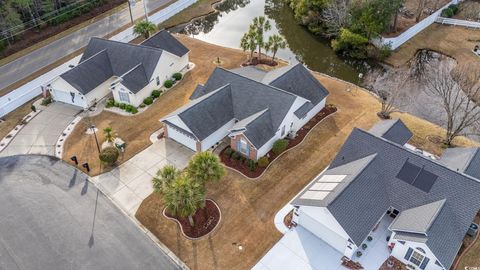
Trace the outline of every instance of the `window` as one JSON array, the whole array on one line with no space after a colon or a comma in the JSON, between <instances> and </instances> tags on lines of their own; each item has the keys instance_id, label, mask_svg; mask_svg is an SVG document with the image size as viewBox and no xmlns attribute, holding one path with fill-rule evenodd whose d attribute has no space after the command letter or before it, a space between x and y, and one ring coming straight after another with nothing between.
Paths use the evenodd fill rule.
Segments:
<instances>
[{"instance_id":1,"label":"window","mask_svg":"<svg viewBox=\"0 0 480 270\"><path fill-rule=\"evenodd\" d=\"M247 156L249 156L249 146L247 142L243 139L241 139L238 142L237 146L238 150L238 151Z\"/></svg>"},{"instance_id":2,"label":"window","mask_svg":"<svg viewBox=\"0 0 480 270\"><path fill-rule=\"evenodd\" d=\"M158 75L156 78L156 82L157 86L160 85L160 79Z\"/></svg>"},{"instance_id":3,"label":"window","mask_svg":"<svg viewBox=\"0 0 480 270\"><path fill-rule=\"evenodd\" d=\"M281 136L282 138L285 134L285 126L283 126L281 132Z\"/></svg>"},{"instance_id":4,"label":"window","mask_svg":"<svg viewBox=\"0 0 480 270\"><path fill-rule=\"evenodd\" d=\"M119 91L119 98L121 102L130 103L129 94L125 92Z\"/></svg>"},{"instance_id":5,"label":"window","mask_svg":"<svg viewBox=\"0 0 480 270\"><path fill-rule=\"evenodd\" d=\"M409 261L418 266L420 266L420 265L422 262L424 258L424 255L423 255L416 251L414 251L411 256Z\"/></svg>"}]
</instances>

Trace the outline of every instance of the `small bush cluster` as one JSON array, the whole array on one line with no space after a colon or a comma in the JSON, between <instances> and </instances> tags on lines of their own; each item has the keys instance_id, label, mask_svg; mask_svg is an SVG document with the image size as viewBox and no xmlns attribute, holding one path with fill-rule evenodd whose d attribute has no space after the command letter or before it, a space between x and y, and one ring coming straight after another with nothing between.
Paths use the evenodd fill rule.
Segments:
<instances>
[{"instance_id":1,"label":"small bush cluster","mask_svg":"<svg viewBox=\"0 0 480 270\"><path fill-rule=\"evenodd\" d=\"M106 103L106 108L116 107L126 111L127 112L134 114L138 113L138 109L132 105L124 103L120 103L113 100L114 99L108 99Z\"/></svg>"},{"instance_id":2,"label":"small bush cluster","mask_svg":"<svg viewBox=\"0 0 480 270\"><path fill-rule=\"evenodd\" d=\"M277 155L281 154L283 152L287 149L288 145L288 140L284 139L280 139L275 142L272 148L272 151Z\"/></svg>"},{"instance_id":3,"label":"small bush cluster","mask_svg":"<svg viewBox=\"0 0 480 270\"><path fill-rule=\"evenodd\" d=\"M151 105L153 103L153 99L151 96L146 98L143 100L143 102L145 105Z\"/></svg>"},{"instance_id":4,"label":"small bush cluster","mask_svg":"<svg viewBox=\"0 0 480 270\"><path fill-rule=\"evenodd\" d=\"M259 163L255 161L248 158L247 158L231 148L227 148L226 150L225 148L224 154L227 158L228 157L233 160L239 161L244 164L247 165L250 171L255 171L259 165ZM268 163L268 158L267 161Z\"/></svg>"},{"instance_id":5,"label":"small bush cluster","mask_svg":"<svg viewBox=\"0 0 480 270\"><path fill-rule=\"evenodd\" d=\"M363 245L361 246L364 251L368 246L366 245L368 244L363 243L365 244L361 244Z\"/></svg>"},{"instance_id":6,"label":"small bush cluster","mask_svg":"<svg viewBox=\"0 0 480 270\"><path fill-rule=\"evenodd\" d=\"M268 157L265 156L261 157L258 161L258 166L264 168L268 166L269 165L269 161Z\"/></svg>"},{"instance_id":7,"label":"small bush cluster","mask_svg":"<svg viewBox=\"0 0 480 270\"><path fill-rule=\"evenodd\" d=\"M182 74L178 72L176 73L175 73L171 76L177 81L178 81L182 79Z\"/></svg>"},{"instance_id":8,"label":"small bush cluster","mask_svg":"<svg viewBox=\"0 0 480 270\"><path fill-rule=\"evenodd\" d=\"M441 16L444 17L449 18L453 17L457 13L459 9L458 5L454 4L452 4L447 8L442 11Z\"/></svg>"},{"instance_id":9,"label":"small bush cluster","mask_svg":"<svg viewBox=\"0 0 480 270\"><path fill-rule=\"evenodd\" d=\"M173 85L173 81L171 80L167 80L164 82L164 86L167 88L171 88Z\"/></svg>"},{"instance_id":10,"label":"small bush cluster","mask_svg":"<svg viewBox=\"0 0 480 270\"><path fill-rule=\"evenodd\" d=\"M151 94L151 97L155 99L156 98L157 98L161 95L161 91L157 90L153 90Z\"/></svg>"},{"instance_id":11,"label":"small bush cluster","mask_svg":"<svg viewBox=\"0 0 480 270\"><path fill-rule=\"evenodd\" d=\"M51 97L46 97L48 98L44 98L41 103L41 105L45 106L49 105L53 101Z\"/></svg>"},{"instance_id":12,"label":"small bush cluster","mask_svg":"<svg viewBox=\"0 0 480 270\"><path fill-rule=\"evenodd\" d=\"M108 165L113 165L117 160L119 156L119 152L118 149L112 146L111 147L107 147L102 150L99 157L102 162Z\"/></svg>"}]
</instances>

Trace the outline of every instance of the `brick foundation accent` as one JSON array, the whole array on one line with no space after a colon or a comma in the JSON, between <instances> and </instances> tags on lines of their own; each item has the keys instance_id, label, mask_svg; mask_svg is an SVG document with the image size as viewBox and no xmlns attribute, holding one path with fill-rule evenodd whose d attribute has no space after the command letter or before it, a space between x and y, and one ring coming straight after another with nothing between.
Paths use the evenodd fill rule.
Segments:
<instances>
[{"instance_id":1,"label":"brick foundation accent","mask_svg":"<svg viewBox=\"0 0 480 270\"><path fill-rule=\"evenodd\" d=\"M196 148L197 152L201 152L202 151L201 146L201 142L197 141L196 144Z\"/></svg>"},{"instance_id":2,"label":"brick foundation accent","mask_svg":"<svg viewBox=\"0 0 480 270\"><path fill-rule=\"evenodd\" d=\"M168 128L167 127L169 126L165 125L164 126L164 137L167 138L168 138Z\"/></svg>"},{"instance_id":3,"label":"brick foundation accent","mask_svg":"<svg viewBox=\"0 0 480 270\"><path fill-rule=\"evenodd\" d=\"M248 144L249 146L249 156L246 158L257 161L257 149L241 134L239 135L234 136L236 137L231 138L231 142L230 144L231 148L241 154L242 154L237 148L237 142L241 139L243 138Z\"/></svg>"}]
</instances>

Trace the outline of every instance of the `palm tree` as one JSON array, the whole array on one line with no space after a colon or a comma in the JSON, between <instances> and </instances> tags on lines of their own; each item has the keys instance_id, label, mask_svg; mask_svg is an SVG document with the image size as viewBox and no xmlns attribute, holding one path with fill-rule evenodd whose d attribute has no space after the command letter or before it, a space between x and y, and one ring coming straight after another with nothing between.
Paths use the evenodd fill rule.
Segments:
<instances>
[{"instance_id":1,"label":"palm tree","mask_svg":"<svg viewBox=\"0 0 480 270\"><path fill-rule=\"evenodd\" d=\"M186 170L188 175L194 180L199 183L204 187L207 182L214 181L219 181L225 174L225 168L221 165L220 160L217 155L207 151L208 152L202 152L195 154L189 162L188 166Z\"/></svg>"},{"instance_id":2,"label":"palm tree","mask_svg":"<svg viewBox=\"0 0 480 270\"><path fill-rule=\"evenodd\" d=\"M274 61L276 53L277 53L278 49L282 48L282 49L286 48L287 45L286 42L283 37L277 34L273 34L275 35L270 36L268 41L267 44L269 44L269 47L273 54L272 57L272 61Z\"/></svg>"},{"instance_id":3,"label":"palm tree","mask_svg":"<svg viewBox=\"0 0 480 270\"><path fill-rule=\"evenodd\" d=\"M109 126L105 128L104 127L103 131L105 139L107 142L111 143L115 140L116 136L116 134L110 126Z\"/></svg>"},{"instance_id":4,"label":"palm tree","mask_svg":"<svg viewBox=\"0 0 480 270\"><path fill-rule=\"evenodd\" d=\"M197 211L205 206L205 193L204 189L200 183L191 179L185 174L180 174L170 183L172 184L166 186L167 188L163 191L164 195L163 197L165 205L169 213L175 216L188 217L189 224L193 227L195 226L193 216Z\"/></svg>"},{"instance_id":5,"label":"palm tree","mask_svg":"<svg viewBox=\"0 0 480 270\"><path fill-rule=\"evenodd\" d=\"M135 25L133 29L133 32L138 35L143 35L145 39L148 39L149 38L151 33L152 33L156 30L156 26L154 23L147 21L144 20L137 23Z\"/></svg>"},{"instance_id":6,"label":"palm tree","mask_svg":"<svg viewBox=\"0 0 480 270\"><path fill-rule=\"evenodd\" d=\"M256 32L253 26L251 25L248 32L244 34L241 40L240 45L244 52L248 50L250 51L250 61L253 57L253 54L257 46L257 41Z\"/></svg>"},{"instance_id":7,"label":"palm tree","mask_svg":"<svg viewBox=\"0 0 480 270\"><path fill-rule=\"evenodd\" d=\"M178 170L172 165L167 165L158 171L156 176L152 180L154 191L157 192L161 193L165 190L166 190L168 185L180 174Z\"/></svg>"},{"instance_id":8,"label":"palm tree","mask_svg":"<svg viewBox=\"0 0 480 270\"><path fill-rule=\"evenodd\" d=\"M257 34L256 37L257 38L258 54L259 60L261 57L261 48L264 47L264 33L270 30L271 29L271 25L269 20L267 20L264 16L254 17L252 24Z\"/></svg>"}]
</instances>

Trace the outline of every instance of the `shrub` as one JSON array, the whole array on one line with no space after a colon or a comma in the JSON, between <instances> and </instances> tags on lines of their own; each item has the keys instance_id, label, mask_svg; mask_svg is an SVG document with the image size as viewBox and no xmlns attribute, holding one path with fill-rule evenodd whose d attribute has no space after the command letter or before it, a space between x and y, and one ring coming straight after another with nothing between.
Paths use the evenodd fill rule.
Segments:
<instances>
[{"instance_id":1,"label":"shrub","mask_svg":"<svg viewBox=\"0 0 480 270\"><path fill-rule=\"evenodd\" d=\"M31 110L34 112L36 112L36 108L32 103L31 108Z\"/></svg>"},{"instance_id":2,"label":"shrub","mask_svg":"<svg viewBox=\"0 0 480 270\"><path fill-rule=\"evenodd\" d=\"M454 15L457 14L457 13L459 9L458 4L451 4L448 8L448 9L452 10L452 11Z\"/></svg>"},{"instance_id":3,"label":"shrub","mask_svg":"<svg viewBox=\"0 0 480 270\"><path fill-rule=\"evenodd\" d=\"M126 111L131 113L135 108L133 105L127 104L125 109Z\"/></svg>"},{"instance_id":4,"label":"shrub","mask_svg":"<svg viewBox=\"0 0 480 270\"><path fill-rule=\"evenodd\" d=\"M284 139L280 139L275 142L272 148L272 151L277 155L281 154L283 152L287 149L288 145L288 140Z\"/></svg>"},{"instance_id":5,"label":"shrub","mask_svg":"<svg viewBox=\"0 0 480 270\"><path fill-rule=\"evenodd\" d=\"M451 18L454 14L453 10L449 7L449 8L444 9L441 14L442 17Z\"/></svg>"},{"instance_id":6,"label":"shrub","mask_svg":"<svg viewBox=\"0 0 480 270\"><path fill-rule=\"evenodd\" d=\"M228 149L225 149L224 154L229 157L231 157L234 151L234 150L230 148L226 148Z\"/></svg>"},{"instance_id":7,"label":"shrub","mask_svg":"<svg viewBox=\"0 0 480 270\"><path fill-rule=\"evenodd\" d=\"M171 80L167 80L164 82L164 86L167 88L171 88L173 86L173 82Z\"/></svg>"},{"instance_id":8,"label":"shrub","mask_svg":"<svg viewBox=\"0 0 480 270\"><path fill-rule=\"evenodd\" d=\"M120 103L119 106L119 108L125 110L127 105L128 104L122 103Z\"/></svg>"},{"instance_id":9,"label":"shrub","mask_svg":"<svg viewBox=\"0 0 480 270\"><path fill-rule=\"evenodd\" d=\"M119 156L119 152L118 149L112 146L111 147L107 147L102 150L99 157L102 162L109 165L113 165L117 160Z\"/></svg>"},{"instance_id":10,"label":"shrub","mask_svg":"<svg viewBox=\"0 0 480 270\"><path fill-rule=\"evenodd\" d=\"M156 98L158 98L160 95L162 93L158 90L153 90L151 94L151 97Z\"/></svg>"},{"instance_id":11,"label":"shrub","mask_svg":"<svg viewBox=\"0 0 480 270\"><path fill-rule=\"evenodd\" d=\"M267 167L269 165L269 161L268 157L264 156L262 157L258 160L258 166L262 167L263 168Z\"/></svg>"},{"instance_id":12,"label":"shrub","mask_svg":"<svg viewBox=\"0 0 480 270\"><path fill-rule=\"evenodd\" d=\"M343 28L340 31L340 35L336 39L332 40L331 45L334 51L342 54L348 57L359 59L363 59L367 58L367 46L369 42L367 38L359 34L354 33L347 29Z\"/></svg>"},{"instance_id":13,"label":"shrub","mask_svg":"<svg viewBox=\"0 0 480 270\"><path fill-rule=\"evenodd\" d=\"M46 106L50 104L51 102L52 104L52 98L50 97L46 97L48 98L44 98L41 103L41 105Z\"/></svg>"},{"instance_id":14,"label":"shrub","mask_svg":"<svg viewBox=\"0 0 480 270\"><path fill-rule=\"evenodd\" d=\"M106 107L109 108L114 106L115 102L113 99L108 99L106 103Z\"/></svg>"},{"instance_id":15,"label":"shrub","mask_svg":"<svg viewBox=\"0 0 480 270\"><path fill-rule=\"evenodd\" d=\"M363 253L361 251L357 251L356 253L357 257L361 257Z\"/></svg>"},{"instance_id":16,"label":"shrub","mask_svg":"<svg viewBox=\"0 0 480 270\"><path fill-rule=\"evenodd\" d=\"M140 108L144 108L146 105L142 103L142 104L139 105Z\"/></svg>"},{"instance_id":17,"label":"shrub","mask_svg":"<svg viewBox=\"0 0 480 270\"><path fill-rule=\"evenodd\" d=\"M120 103L116 102L114 102L114 106L117 107L121 106L120 105Z\"/></svg>"},{"instance_id":18,"label":"shrub","mask_svg":"<svg viewBox=\"0 0 480 270\"><path fill-rule=\"evenodd\" d=\"M242 156L237 152L233 152L232 156L230 157L236 160L240 160Z\"/></svg>"},{"instance_id":19,"label":"shrub","mask_svg":"<svg viewBox=\"0 0 480 270\"><path fill-rule=\"evenodd\" d=\"M247 159L247 164L250 170L251 171L255 171L257 167L257 162L254 161L250 159Z\"/></svg>"},{"instance_id":20,"label":"shrub","mask_svg":"<svg viewBox=\"0 0 480 270\"><path fill-rule=\"evenodd\" d=\"M368 247L367 244L365 244L365 243L361 245L362 249L364 250Z\"/></svg>"},{"instance_id":21,"label":"shrub","mask_svg":"<svg viewBox=\"0 0 480 270\"><path fill-rule=\"evenodd\" d=\"M153 102L153 98L152 97L148 97L144 99L143 103L147 105L151 105Z\"/></svg>"},{"instance_id":22,"label":"shrub","mask_svg":"<svg viewBox=\"0 0 480 270\"><path fill-rule=\"evenodd\" d=\"M172 76L174 79L178 81L182 79L182 74L178 72L176 74L175 72Z\"/></svg>"},{"instance_id":23,"label":"shrub","mask_svg":"<svg viewBox=\"0 0 480 270\"><path fill-rule=\"evenodd\" d=\"M241 155L240 157L240 161L244 164L246 164L247 158L246 157Z\"/></svg>"},{"instance_id":24,"label":"shrub","mask_svg":"<svg viewBox=\"0 0 480 270\"><path fill-rule=\"evenodd\" d=\"M367 239L368 241L372 241L373 239L373 237L372 236L368 236Z\"/></svg>"},{"instance_id":25,"label":"shrub","mask_svg":"<svg viewBox=\"0 0 480 270\"><path fill-rule=\"evenodd\" d=\"M133 107L131 111L132 114L134 114L138 113L138 109L134 107Z\"/></svg>"}]
</instances>

